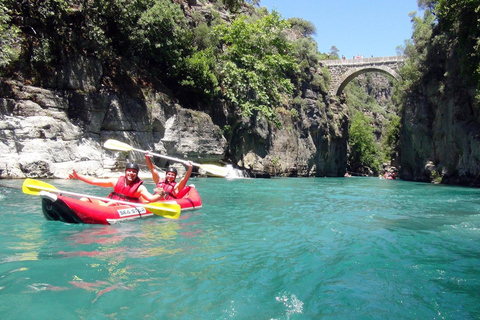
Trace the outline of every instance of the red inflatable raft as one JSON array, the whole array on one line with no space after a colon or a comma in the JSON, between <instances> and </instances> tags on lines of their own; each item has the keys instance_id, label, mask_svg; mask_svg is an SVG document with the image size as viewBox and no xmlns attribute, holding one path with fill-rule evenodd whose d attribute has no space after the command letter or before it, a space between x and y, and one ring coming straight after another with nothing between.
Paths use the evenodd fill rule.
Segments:
<instances>
[{"instance_id":1,"label":"red inflatable raft","mask_svg":"<svg viewBox=\"0 0 480 320\"><path fill-rule=\"evenodd\" d=\"M146 207L126 205L108 206L104 206L59 194L41 193L42 201L42 210L44 215L47 220L55 220L67 223L105 224L110 224L133 219L144 218L154 216ZM195 187L192 185L184 188L181 193L183 198L171 200L167 202L175 202L179 204L182 211L198 209L202 207L202 201Z\"/></svg>"}]
</instances>

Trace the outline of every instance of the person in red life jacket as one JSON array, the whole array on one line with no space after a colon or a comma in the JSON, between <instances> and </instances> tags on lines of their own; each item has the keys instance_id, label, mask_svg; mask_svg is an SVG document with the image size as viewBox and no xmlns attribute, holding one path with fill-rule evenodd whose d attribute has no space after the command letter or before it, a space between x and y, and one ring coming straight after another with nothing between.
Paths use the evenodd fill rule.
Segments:
<instances>
[{"instance_id":1,"label":"person in red life jacket","mask_svg":"<svg viewBox=\"0 0 480 320\"><path fill-rule=\"evenodd\" d=\"M149 152L145 152L145 156L147 164L152 174L152 177L156 185L155 194L160 194L164 193L163 199L175 199L178 194L182 191L186 184L192 172L193 166L192 162L190 161L185 162L188 168L183 178L177 184L175 181L177 175L177 171L173 166L168 167L164 180L160 180L159 172L154 168Z\"/></svg>"},{"instance_id":2,"label":"person in red life jacket","mask_svg":"<svg viewBox=\"0 0 480 320\"><path fill-rule=\"evenodd\" d=\"M139 167L137 163L130 163L126 165L125 175L118 178L101 179L84 176L79 174L74 170L69 176L70 179L77 179L90 184L103 187L113 187L114 191L108 196L113 200L118 200L138 203L159 201L163 195L161 194L152 195L143 184L143 181L138 177ZM82 198L85 201L94 201L102 205L109 206L118 204L118 202L112 201L107 203L103 201L94 199Z\"/></svg>"}]
</instances>

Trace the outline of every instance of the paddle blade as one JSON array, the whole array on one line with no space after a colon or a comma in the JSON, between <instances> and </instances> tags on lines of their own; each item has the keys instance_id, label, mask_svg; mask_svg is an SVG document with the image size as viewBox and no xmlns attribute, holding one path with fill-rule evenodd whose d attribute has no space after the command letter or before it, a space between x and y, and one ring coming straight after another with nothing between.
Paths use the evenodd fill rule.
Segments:
<instances>
[{"instance_id":1,"label":"paddle blade","mask_svg":"<svg viewBox=\"0 0 480 320\"><path fill-rule=\"evenodd\" d=\"M213 175L221 177L226 177L228 174L228 168L210 164L202 164L198 166L205 171Z\"/></svg>"},{"instance_id":2,"label":"paddle blade","mask_svg":"<svg viewBox=\"0 0 480 320\"><path fill-rule=\"evenodd\" d=\"M33 179L27 178L23 183L22 188L22 192L26 194L35 195L39 195L39 192L43 190L50 191L55 191L57 190L54 186L42 181L35 180Z\"/></svg>"},{"instance_id":3,"label":"paddle blade","mask_svg":"<svg viewBox=\"0 0 480 320\"><path fill-rule=\"evenodd\" d=\"M110 139L104 142L104 148L111 149L109 150L126 151L132 151L134 148L127 144L113 139Z\"/></svg>"},{"instance_id":4,"label":"paddle blade","mask_svg":"<svg viewBox=\"0 0 480 320\"><path fill-rule=\"evenodd\" d=\"M144 206L151 212L157 215L164 216L162 217L173 219L178 219L180 215L181 211L181 206L174 202L158 202L156 203L151 203Z\"/></svg>"}]
</instances>

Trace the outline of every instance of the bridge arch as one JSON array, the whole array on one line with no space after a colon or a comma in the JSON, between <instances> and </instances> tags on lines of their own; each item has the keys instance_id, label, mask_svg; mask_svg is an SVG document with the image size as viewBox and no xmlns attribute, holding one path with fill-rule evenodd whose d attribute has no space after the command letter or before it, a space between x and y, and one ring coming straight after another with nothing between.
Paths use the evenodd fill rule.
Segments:
<instances>
[{"instance_id":1,"label":"bridge arch","mask_svg":"<svg viewBox=\"0 0 480 320\"><path fill-rule=\"evenodd\" d=\"M342 76L338 82L331 90L331 92L334 92L337 96L341 94L350 81L351 81L359 75L371 72L377 72L392 76L394 78L397 80L400 78L397 72L390 68L385 66L379 66L377 67L368 67L350 70L344 74Z\"/></svg>"},{"instance_id":2,"label":"bridge arch","mask_svg":"<svg viewBox=\"0 0 480 320\"><path fill-rule=\"evenodd\" d=\"M331 76L331 80L329 92L330 96L336 96L341 94L343 90L350 81L359 75L370 72L378 72L390 75L395 79L399 80L398 69L404 64L405 58L404 56L393 56L389 57L366 58L352 59L346 59L328 60L320 61L321 65L327 67Z\"/></svg>"}]
</instances>

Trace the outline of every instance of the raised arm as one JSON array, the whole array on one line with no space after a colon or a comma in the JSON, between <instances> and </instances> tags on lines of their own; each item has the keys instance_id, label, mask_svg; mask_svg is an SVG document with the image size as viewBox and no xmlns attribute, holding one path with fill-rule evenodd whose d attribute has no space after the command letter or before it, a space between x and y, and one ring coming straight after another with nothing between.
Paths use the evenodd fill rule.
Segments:
<instances>
[{"instance_id":1,"label":"raised arm","mask_svg":"<svg viewBox=\"0 0 480 320\"><path fill-rule=\"evenodd\" d=\"M183 178L180 181L175 187L175 194L178 194L185 186L192 172L193 166L192 162L190 161L189 161L185 163L188 167L187 171Z\"/></svg>"},{"instance_id":2,"label":"raised arm","mask_svg":"<svg viewBox=\"0 0 480 320\"><path fill-rule=\"evenodd\" d=\"M150 152L146 152L145 155L146 162L149 169L152 175L153 180L155 184L156 185L157 185L160 179L158 171L155 169L153 164L150 158L153 157L148 153Z\"/></svg>"},{"instance_id":3,"label":"raised arm","mask_svg":"<svg viewBox=\"0 0 480 320\"><path fill-rule=\"evenodd\" d=\"M78 174L74 169L70 175L69 173L69 178L72 179L77 179L89 184L104 187L115 187L117 180L118 179L102 179L90 177Z\"/></svg>"}]
</instances>

